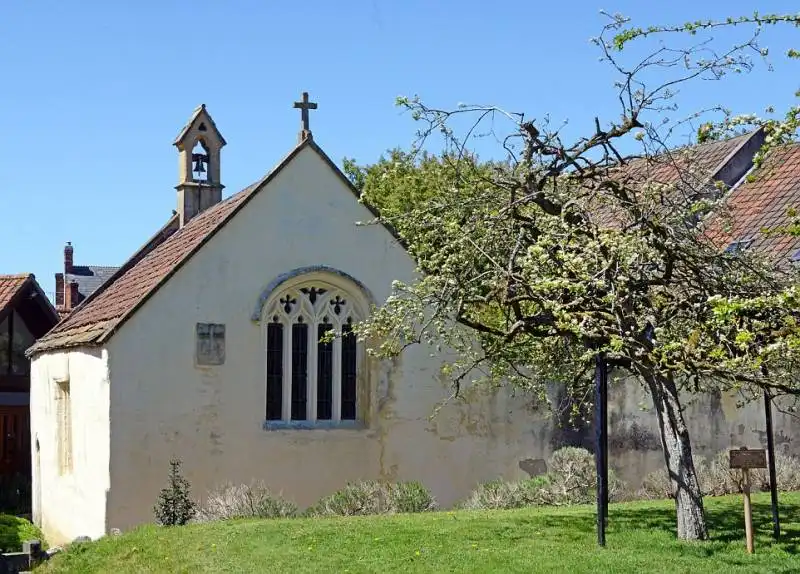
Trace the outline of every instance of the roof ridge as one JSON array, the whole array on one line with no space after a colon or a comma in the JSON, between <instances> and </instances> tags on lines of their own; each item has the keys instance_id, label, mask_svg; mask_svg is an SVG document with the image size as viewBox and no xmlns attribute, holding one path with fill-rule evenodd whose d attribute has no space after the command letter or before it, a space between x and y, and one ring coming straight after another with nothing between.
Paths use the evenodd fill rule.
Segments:
<instances>
[{"instance_id":1,"label":"roof ridge","mask_svg":"<svg viewBox=\"0 0 800 574\"><path fill-rule=\"evenodd\" d=\"M33 275L33 273L18 273L16 274L0 274L0 279L22 279L27 278Z\"/></svg>"}]
</instances>

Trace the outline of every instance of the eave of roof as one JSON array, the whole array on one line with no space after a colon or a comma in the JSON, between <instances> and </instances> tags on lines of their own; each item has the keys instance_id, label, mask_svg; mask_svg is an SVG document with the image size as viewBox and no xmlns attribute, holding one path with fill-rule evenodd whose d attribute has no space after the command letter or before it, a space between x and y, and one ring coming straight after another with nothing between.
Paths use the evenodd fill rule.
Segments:
<instances>
[{"instance_id":1,"label":"eave of roof","mask_svg":"<svg viewBox=\"0 0 800 574\"><path fill-rule=\"evenodd\" d=\"M42 289L35 277L31 272L26 274L6 275L0 275L0 283L7 283L9 288L0 290L0 320L4 319L14 308L27 291L32 289L36 295L37 303L48 316L53 320L53 324L57 323L59 319L58 313Z\"/></svg>"}]
</instances>

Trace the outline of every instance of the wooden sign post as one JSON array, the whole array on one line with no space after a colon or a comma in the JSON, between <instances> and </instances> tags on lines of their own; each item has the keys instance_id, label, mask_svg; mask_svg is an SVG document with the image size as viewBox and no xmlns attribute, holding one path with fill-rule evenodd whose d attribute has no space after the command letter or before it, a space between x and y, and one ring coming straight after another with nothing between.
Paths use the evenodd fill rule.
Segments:
<instances>
[{"instance_id":1,"label":"wooden sign post","mask_svg":"<svg viewBox=\"0 0 800 574\"><path fill-rule=\"evenodd\" d=\"M750 493L750 481L749 470L754 469L767 468L766 453L765 449L748 449L746 446L739 449L730 451L730 468L737 468L742 470L744 505L745 528L747 552L751 555L754 550L752 516Z\"/></svg>"}]
</instances>

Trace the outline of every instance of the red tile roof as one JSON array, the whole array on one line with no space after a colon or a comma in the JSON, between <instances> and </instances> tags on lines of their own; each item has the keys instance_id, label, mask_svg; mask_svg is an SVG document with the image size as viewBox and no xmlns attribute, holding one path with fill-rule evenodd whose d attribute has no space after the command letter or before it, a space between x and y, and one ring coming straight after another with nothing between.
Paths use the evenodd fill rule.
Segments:
<instances>
[{"instance_id":1,"label":"red tile roof","mask_svg":"<svg viewBox=\"0 0 800 574\"><path fill-rule=\"evenodd\" d=\"M33 275L28 273L29 274L4 275L0 275L0 312L2 312L20 290L27 280L33 279Z\"/></svg>"},{"instance_id":2,"label":"red tile roof","mask_svg":"<svg viewBox=\"0 0 800 574\"><path fill-rule=\"evenodd\" d=\"M142 257L143 249L136 253L117 273L27 352L31 354L51 349L92 344L101 344L110 337L123 322L131 315L174 273L263 187L270 181L305 147L312 147L349 186L351 184L330 159L311 139L307 139L296 147L268 174L258 182L193 217L183 227L173 232L169 222L162 230L170 230L170 235L164 234L158 243L151 239L150 250Z\"/></svg>"},{"instance_id":3,"label":"red tile roof","mask_svg":"<svg viewBox=\"0 0 800 574\"><path fill-rule=\"evenodd\" d=\"M723 140L671 149L657 155L634 159L625 165L611 170L607 175L631 190L643 189L649 185L665 186L666 192L660 198L663 210L684 209L687 197L715 190L714 182L721 181L729 186L735 184L752 165L752 158L762 141L762 133L756 131ZM588 200L596 223L602 226L623 227L630 215L605 202L593 194Z\"/></svg>"},{"instance_id":4,"label":"red tile roof","mask_svg":"<svg viewBox=\"0 0 800 574\"><path fill-rule=\"evenodd\" d=\"M8 314L12 309L12 305L16 306L24 299L31 297L36 299L37 303L50 322L49 325L54 325L58 320L58 315L51 302L41 288L33 274L29 273L24 274L4 275L0 275L0 319Z\"/></svg>"},{"instance_id":5,"label":"red tile roof","mask_svg":"<svg viewBox=\"0 0 800 574\"><path fill-rule=\"evenodd\" d=\"M636 180L640 179L649 183L672 184L677 182L679 178L686 177L687 168L691 171L711 177L717 175L725 166L734 153L753 136L753 132L723 140L710 142L697 145L680 147L647 159L635 160L624 170L626 175Z\"/></svg>"},{"instance_id":6,"label":"red tile roof","mask_svg":"<svg viewBox=\"0 0 800 574\"><path fill-rule=\"evenodd\" d=\"M763 230L783 227L791 223L792 218L787 211L792 208L800 211L800 144L795 143L772 151L760 168L754 171L749 178L731 191L722 208L710 217L706 224L706 233L722 249L734 241L753 240L748 249L756 250L788 263L789 259L800 247L800 239L783 233L765 234Z\"/></svg>"},{"instance_id":7,"label":"red tile roof","mask_svg":"<svg viewBox=\"0 0 800 574\"><path fill-rule=\"evenodd\" d=\"M49 348L73 346L97 342L121 320L138 307L149 294L155 290L160 283L166 279L232 214L235 209L256 187L252 186L202 212L187 222L185 226L175 232L132 266L126 265L127 269L109 282L90 299L88 299L34 346L32 352Z\"/></svg>"}]
</instances>

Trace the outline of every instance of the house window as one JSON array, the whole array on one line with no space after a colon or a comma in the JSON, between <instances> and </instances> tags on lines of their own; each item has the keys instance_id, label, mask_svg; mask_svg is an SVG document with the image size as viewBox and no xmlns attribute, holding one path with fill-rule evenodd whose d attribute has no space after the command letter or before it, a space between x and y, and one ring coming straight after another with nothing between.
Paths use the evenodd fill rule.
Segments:
<instances>
[{"instance_id":1,"label":"house window","mask_svg":"<svg viewBox=\"0 0 800 574\"><path fill-rule=\"evenodd\" d=\"M310 424L317 426L345 424L359 419L358 385L361 350L352 326L364 316L365 310L361 299L352 291L322 280L301 282L274 295L267 304L264 317L266 334L266 421L281 421L299 426Z\"/></svg>"},{"instance_id":2,"label":"house window","mask_svg":"<svg viewBox=\"0 0 800 574\"><path fill-rule=\"evenodd\" d=\"M743 252L749 248L754 243L754 239L741 239L734 241L725 248L724 253L731 255L736 255Z\"/></svg>"},{"instance_id":3,"label":"house window","mask_svg":"<svg viewBox=\"0 0 800 574\"><path fill-rule=\"evenodd\" d=\"M60 474L69 474L72 470L72 427L71 406L70 385L69 380L56 382L56 409L57 431L58 464Z\"/></svg>"},{"instance_id":4,"label":"house window","mask_svg":"<svg viewBox=\"0 0 800 574\"><path fill-rule=\"evenodd\" d=\"M24 376L30 374L30 363L23 353L34 343L35 339L28 329L26 324L16 311L11 311L0 323L0 379L4 376Z\"/></svg>"}]
</instances>

